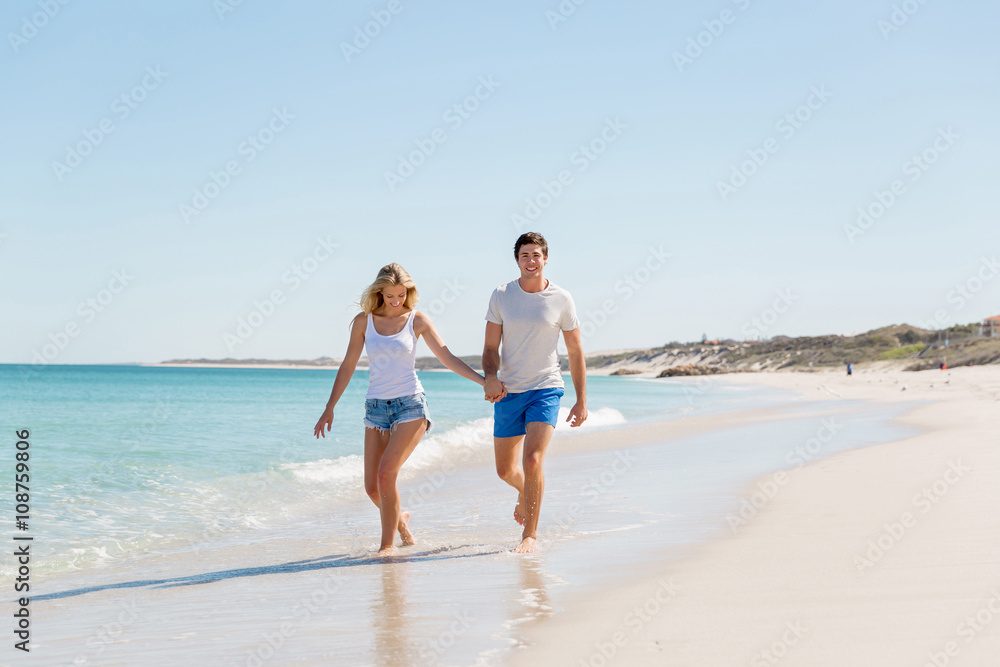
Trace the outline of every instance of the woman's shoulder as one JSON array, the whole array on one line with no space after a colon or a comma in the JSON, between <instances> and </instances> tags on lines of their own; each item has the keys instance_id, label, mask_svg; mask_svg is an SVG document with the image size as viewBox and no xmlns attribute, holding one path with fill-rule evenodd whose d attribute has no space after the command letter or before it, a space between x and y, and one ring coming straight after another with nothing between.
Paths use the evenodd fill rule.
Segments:
<instances>
[{"instance_id":1,"label":"woman's shoulder","mask_svg":"<svg viewBox=\"0 0 1000 667\"><path fill-rule=\"evenodd\" d=\"M368 315L362 311L356 315L352 320L352 327L356 326L365 325L367 324Z\"/></svg>"},{"instance_id":2,"label":"woman's shoulder","mask_svg":"<svg viewBox=\"0 0 1000 667\"><path fill-rule=\"evenodd\" d=\"M431 317L422 311L413 310L412 315L413 325L415 330L421 330L431 323Z\"/></svg>"}]
</instances>

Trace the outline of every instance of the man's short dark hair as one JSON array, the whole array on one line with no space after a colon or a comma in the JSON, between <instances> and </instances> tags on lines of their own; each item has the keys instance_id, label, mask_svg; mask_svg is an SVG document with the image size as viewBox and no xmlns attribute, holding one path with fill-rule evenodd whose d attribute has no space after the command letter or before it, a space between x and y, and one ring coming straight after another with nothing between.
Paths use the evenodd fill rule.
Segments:
<instances>
[{"instance_id":1,"label":"man's short dark hair","mask_svg":"<svg viewBox=\"0 0 1000 667\"><path fill-rule=\"evenodd\" d=\"M546 240L540 233L534 232L527 232L518 237L514 247L514 254L515 260L518 259L519 252L522 246L534 244L540 246L543 256L547 258L548 252L548 246Z\"/></svg>"}]
</instances>

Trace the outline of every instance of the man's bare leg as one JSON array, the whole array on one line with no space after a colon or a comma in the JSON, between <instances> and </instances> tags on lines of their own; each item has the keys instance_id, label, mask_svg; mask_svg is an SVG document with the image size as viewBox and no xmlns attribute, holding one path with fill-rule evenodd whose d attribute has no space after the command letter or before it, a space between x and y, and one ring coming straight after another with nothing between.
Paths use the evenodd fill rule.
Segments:
<instances>
[{"instance_id":1,"label":"man's bare leg","mask_svg":"<svg viewBox=\"0 0 1000 667\"><path fill-rule=\"evenodd\" d=\"M514 512L515 521L520 525L524 525L526 516L524 493L524 474L520 464L521 445L525 436L504 437L494 437L496 468L498 476L518 491L518 500Z\"/></svg>"},{"instance_id":2,"label":"man's bare leg","mask_svg":"<svg viewBox=\"0 0 1000 667\"><path fill-rule=\"evenodd\" d=\"M523 465L525 512L525 521L521 544L515 549L515 553L529 553L535 550L537 528L544 489L544 475L543 466L544 456L554 431L554 425L542 422L529 422L526 426L526 434L524 442Z\"/></svg>"}]
</instances>

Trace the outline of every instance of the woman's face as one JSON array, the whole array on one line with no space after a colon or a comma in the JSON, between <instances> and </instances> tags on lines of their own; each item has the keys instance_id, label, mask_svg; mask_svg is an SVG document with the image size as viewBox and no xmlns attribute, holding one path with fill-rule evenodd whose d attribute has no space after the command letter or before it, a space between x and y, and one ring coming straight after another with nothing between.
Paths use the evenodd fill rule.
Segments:
<instances>
[{"instance_id":1,"label":"woman's face","mask_svg":"<svg viewBox=\"0 0 1000 667\"><path fill-rule=\"evenodd\" d=\"M388 310L391 312L398 312L402 307L407 295L408 289L402 285L394 285L382 289L381 294Z\"/></svg>"}]
</instances>

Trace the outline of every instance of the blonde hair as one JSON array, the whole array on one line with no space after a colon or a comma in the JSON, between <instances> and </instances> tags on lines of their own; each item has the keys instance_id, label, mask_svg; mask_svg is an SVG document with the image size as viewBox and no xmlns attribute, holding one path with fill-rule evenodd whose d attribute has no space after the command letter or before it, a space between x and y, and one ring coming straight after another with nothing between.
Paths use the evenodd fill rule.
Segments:
<instances>
[{"instance_id":1,"label":"blonde hair","mask_svg":"<svg viewBox=\"0 0 1000 667\"><path fill-rule=\"evenodd\" d=\"M381 268L378 273L375 281L364 290L359 302L360 307L365 314L369 314L384 304L384 299L381 292L384 288L399 285L406 287L407 293L403 306L409 310L413 310L419 299L418 290L411 276L398 263L392 263Z\"/></svg>"}]
</instances>

